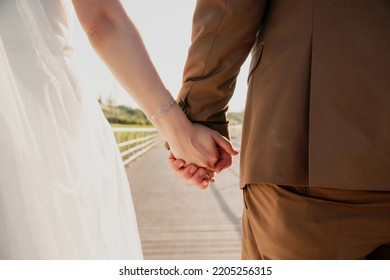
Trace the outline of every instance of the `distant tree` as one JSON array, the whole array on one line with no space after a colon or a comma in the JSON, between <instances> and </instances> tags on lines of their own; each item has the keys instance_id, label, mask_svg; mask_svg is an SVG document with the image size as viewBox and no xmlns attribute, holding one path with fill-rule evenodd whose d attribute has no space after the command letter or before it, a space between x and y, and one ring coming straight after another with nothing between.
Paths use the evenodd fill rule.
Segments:
<instances>
[{"instance_id":1,"label":"distant tree","mask_svg":"<svg viewBox=\"0 0 390 280\"><path fill-rule=\"evenodd\" d=\"M106 100L106 103L108 107L113 107L115 102L115 99L113 94L111 93L110 93Z\"/></svg>"},{"instance_id":2,"label":"distant tree","mask_svg":"<svg viewBox=\"0 0 390 280\"><path fill-rule=\"evenodd\" d=\"M98 99L98 101L101 106L105 104L103 104L102 96L99 96Z\"/></svg>"},{"instance_id":3,"label":"distant tree","mask_svg":"<svg viewBox=\"0 0 390 280\"><path fill-rule=\"evenodd\" d=\"M110 93L106 100L106 101L108 108L109 115L108 118L110 120L115 120L116 118L116 111L117 111L114 105L115 101L115 99L113 93Z\"/></svg>"},{"instance_id":4,"label":"distant tree","mask_svg":"<svg viewBox=\"0 0 390 280\"><path fill-rule=\"evenodd\" d=\"M134 109L128 106L123 105L115 106L111 105L111 109L105 108L107 109L103 109L103 111L106 117L110 123L128 124L143 125L151 125L151 124L144 113L139 109Z\"/></svg>"}]
</instances>

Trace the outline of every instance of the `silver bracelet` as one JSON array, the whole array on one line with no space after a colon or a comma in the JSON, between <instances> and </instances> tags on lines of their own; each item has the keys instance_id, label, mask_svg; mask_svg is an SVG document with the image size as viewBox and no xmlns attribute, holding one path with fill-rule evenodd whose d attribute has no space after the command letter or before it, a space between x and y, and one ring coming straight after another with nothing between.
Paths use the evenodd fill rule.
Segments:
<instances>
[{"instance_id":1,"label":"silver bracelet","mask_svg":"<svg viewBox=\"0 0 390 280\"><path fill-rule=\"evenodd\" d=\"M169 103L160 107L155 113L148 117L148 120L153 121L162 116L166 114L173 106L176 102L173 98Z\"/></svg>"}]
</instances>

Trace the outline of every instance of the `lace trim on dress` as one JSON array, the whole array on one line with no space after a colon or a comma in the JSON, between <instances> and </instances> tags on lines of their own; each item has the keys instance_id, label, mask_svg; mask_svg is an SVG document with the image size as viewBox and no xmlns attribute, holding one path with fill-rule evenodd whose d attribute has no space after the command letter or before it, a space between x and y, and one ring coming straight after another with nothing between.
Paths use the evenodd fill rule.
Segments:
<instances>
[{"instance_id":1,"label":"lace trim on dress","mask_svg":"<svg viewBox=\"0 0 390 280\"><path fill-rule=\"evenodd\" d=\"M36 51L39 56L70 56L73 52L73 48L69 43L66 25L64 22L63 27L64 32L58 33L53 30L53 26L50 22L45 11L40 2L32 4L31 1L25 0L18 0L17 3L19 11L27 29L29 39L17 41L12 48L22 50L27 48L31 49L31 47ZM59 23L60 26L63 23Z\"/></svg>"},{"instance_id":2,"label":"lace trim on dress","mask_svg":"<svg viewBox=\"0 0 390 280\"><path fill-rule=\"evenodd\" d=\"M70 44L66 43L60 43L57 45L54 44L49 47L50 51L50 55L72 56L74 49ZM36 49L32 41L21 40L18 42L14 42L10 44L7 45L7 50L13 52L17 51L30 50L35 48ZM40 55L45 55L41 53L40 53Z\"/></svg>"},{"instance_id":3,"label":"lace trim on dress","mask_svg":"<svg viewBox=\"0 0 390 280\"><path fill-rule=\"evenodd\" d=\"M60 50L63 55L68 56L72 54L74 50L73 47L68 44L63 44L61 45L60 46Z\"/></svg>"}]
</instances>

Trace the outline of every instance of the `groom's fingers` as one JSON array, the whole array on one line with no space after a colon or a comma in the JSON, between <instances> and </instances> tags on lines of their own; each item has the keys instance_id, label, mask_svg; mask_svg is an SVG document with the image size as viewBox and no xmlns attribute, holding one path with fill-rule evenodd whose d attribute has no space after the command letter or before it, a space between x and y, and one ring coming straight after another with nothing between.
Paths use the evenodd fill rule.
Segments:
<instances>
[{"instance_id":1,"label":"groom's fingers","mask_svg":"<svg viewBox=\"0 0 390 280\"><path fill-rule=\"evenodd\" d=\"M214 137L214 141L215 141L217 145L227 152L228 154L233 155L237 155L239 152L234 148L229 140L223 136L216 132L213 137Z\"/></svg>"},{"instance_id":2,"label":"groom's fingers","mask_svg":"<svg viewBox=\"0 0 390 280\"><path fill-rule=\"evenodd\" d=\"M170 151L168 159L169 164L178 177L183 179L187 185L196 186L201 189L207 188L210 182L214 182L215 180L214 175L215 177L215 172L208 170L207 172L204 168L200 168L193 164L187 165L189 166L184 167L185 161L176 159L174 155Z\"/></svg>"},{"instance_id":3,"label":"groom's fingers","mask_svg":"<svg viewBox=\"0 0 390 280\"><path fill-rule=\"evenodd\" d=\"M204 168L200 168L199 170L186 180L186 184L196 186L201 189L205 189L209 186L210 182L215 182L215 174L213 171L202 169ZM207 173L207 177L206 175Z\"/></svg>"},{"instance_id":4,"label":"groom's fingers","mask_svg":"<svg viewBox=\"0 0 390 280\"><path fill-rule=\"evenodd\" d=\"M196 166L192 166L189 168L190 169L185 171L181 174L187 185L195 185L197 186L202 183L203 180L206 173L206 170L203 168L199 168L198 170ZM195 173L194 171L195 169Z\"/></svg>"},{"instance_id":5,"label":"groom's fingers","mask_svg":"<svg viewBox=\"0 0 390 280\"><path fill-rule=\"evenodd\" d=\"M223 170L231 166L232 162L232 160L226 159L222 159L218 162L217 163L215 167L215 171L218 173L219 173Z\"/></svg>"},{"instance_id":6,"label":"groom's fingers","mask_svg":"<svg viewBox=\"0 0 390 280\"><path fill-rule=\"evenodd\" d=\"M204 189L208 187L209 183L210 182L214 182L215 180L214 176L214 172L211 171L207 171L203 168L199 168L195 165L190 165L188 166L177 171L176 170L176 174L181 178L184 179L185 183L190 186L196 186L201 189ZM206 179L206 172L208 175L208 179Z\"/></svg>"},{"instance_id":7,"label":"groom's fingers","mask_svg":"<svg viewBox=\"0 0 390 280\"><path fill-rule=\"evenodd\" d=\"M216 173L220 173L222 170L227 168L231 166L232 162L232 156L224 150L220 148L219 147L220 156L220 160L216 163L215 167L215 171Z\"/></svg>"},{"instance_id":8,"label":"groom's fingers","mask_svg":"<svg viewBox=\"0 0 390 280\"><path fill-rule=\"evenodd\" d=\"M173 154L172 152L169 153L168 162L169 164L174 171L178 171L179 170L184 166L185 166L185 162L184 160L176 159Z\"/></svg>"}]
</instances>

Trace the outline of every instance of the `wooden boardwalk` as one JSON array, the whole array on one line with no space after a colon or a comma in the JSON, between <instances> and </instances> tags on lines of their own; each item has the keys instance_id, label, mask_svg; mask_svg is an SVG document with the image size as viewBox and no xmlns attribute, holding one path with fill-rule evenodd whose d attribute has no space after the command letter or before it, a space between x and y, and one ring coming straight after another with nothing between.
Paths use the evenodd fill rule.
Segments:
<instances>
[{"instance_id":1,"label":"wooden boardwalk","mask_svg":"<svg viewBox=\"0 0 390 280\"><path fill-rule=\"evenodd\" d=\"M205 259L240 259L241 240L242 193L238 186L238 168L239 158L235 157L231 168L216 176L217 181L206 190L200 190L195 187L188 186L172 172L167 163L167 152L161 143L135 161L130 163L126 168L131 187L137 218L141 241L145 259L177 259L181 260L190 259L198 260Z\"/></svg>"}]
</instances>

